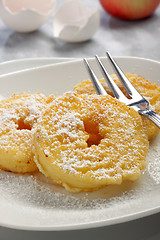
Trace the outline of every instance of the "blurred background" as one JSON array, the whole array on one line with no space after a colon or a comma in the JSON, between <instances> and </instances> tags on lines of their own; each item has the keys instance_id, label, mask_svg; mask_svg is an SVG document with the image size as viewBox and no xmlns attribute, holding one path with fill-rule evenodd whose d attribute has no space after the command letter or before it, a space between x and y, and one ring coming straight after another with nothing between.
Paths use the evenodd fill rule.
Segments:
<instances>
[{"instance_id":1,"label":"blurred background","mask_svg":"<svg viewBox=\"0 0 160 240\"><path fill-rule=\"evenodd\" d=\"M0 18L0 62L11 60L24 58L45 57L73 57L71 58L91 57L97 54L101 56L105 55L105 51L108 50L115 56L135 56L149 58L157 60L160 60L160 48L159 44L160 34L160 6L157 8L152 16L147 18L136 20L125 20L114 17L106 13L98 0L81 0L86 6L94 8L95 7L99 9L100 15L100 23L99 27L91 39L85 42L71 43L53 37L53 23L54 17L59 8L67 1L65 0L57 0L55 9L54 9L52 14L48 21L36 31L27 33L20 33L8 28Z\"/></svg>"}]
</instances>

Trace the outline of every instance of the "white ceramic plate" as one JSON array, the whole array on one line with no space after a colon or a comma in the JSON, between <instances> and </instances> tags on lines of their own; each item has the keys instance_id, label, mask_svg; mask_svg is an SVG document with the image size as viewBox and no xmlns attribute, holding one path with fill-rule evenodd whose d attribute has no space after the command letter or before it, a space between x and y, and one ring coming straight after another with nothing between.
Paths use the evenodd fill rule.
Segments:
<instances>
[{"instance_id":1,"label":"white ceramic plate","mask_svg":"<svg viewBox=\"0 0 160 240\"><path fill-rule=\"evenodd\" d=\"M92 193L87 193L71 194L66 192L63 188L54 185L47 179L40 174L30 175L21 175L0 171L0 225L17 229L38 230L67 230L80 229L110 225L135 219L156 213L160 211L160 134L152 143L147 158L147 167L140 178L134 183L124 183L120 186L111 186ZM32 92L42 92L46 94L54 93L59 94L72 89L74 85L81 81L90 78L82 61L79 60L66 63L61 63L33 68L32 69L1 76L0 81L1 88L0 95L7 96L21 91ZM127 57L115 58L122 69L127 72L137 73L142 75L152 82L157 82L160 86L160 63L155 61L144 59ZM94 60L90 59L91 64L97 73L100 79L102 76ZM113 72L107 59L105 63L110 74Z\"/></svg>"}]
</instances>

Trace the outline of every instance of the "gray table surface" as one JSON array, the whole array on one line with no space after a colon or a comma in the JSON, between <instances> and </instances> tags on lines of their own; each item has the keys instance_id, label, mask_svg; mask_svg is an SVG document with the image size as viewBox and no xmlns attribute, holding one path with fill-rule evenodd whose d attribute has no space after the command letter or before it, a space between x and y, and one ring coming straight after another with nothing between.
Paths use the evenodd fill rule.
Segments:
<instances>
[{"instance_id":1,"label":"gray table surface","mask_svg":"<svg viewBox=\"0 0 160 240\"><path fill-rule=\"evenodd\" d=\"M107 49L115 56L134 56L148 58L160 61L160 5L152 17L137 21L125 21L114 18L105 13L97 0L84 0L86 5L99 7L101 15L101 22L100 27L92 39L89 41L81 43L68 43L54 39L53 35L52 24L56 10L65 0L58 0L56 8L52 16L47 23L42 26L38 31L26 34L17 33L10 29L0 20L0 63L7 61L24 58L47 57L74 57L91 57L97 54L100 56L104 56ZM48 232L43 232L21 231L0 227L0 240L7 240L11 239L15 240L38 239L70 239L105 239L121 239L125 240L129 239L146 240L160 240L160 213L151 216L126 223L100 228L76 231Z\"/></svg>"}]
</instances>

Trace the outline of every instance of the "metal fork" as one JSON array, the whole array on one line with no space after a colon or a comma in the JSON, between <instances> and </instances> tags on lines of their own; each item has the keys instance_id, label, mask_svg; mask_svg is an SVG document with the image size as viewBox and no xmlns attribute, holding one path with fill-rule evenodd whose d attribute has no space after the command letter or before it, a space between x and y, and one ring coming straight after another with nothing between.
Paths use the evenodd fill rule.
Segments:
<instances>
[{"instance_id":1,"label":"metal fork","mask_svg":"<svg viewBox=\"0 0 160 240\"><path fill-rule=\"evenodd\" d=\"M131 98L127 98L122 92L114 81L110 76L108 73L99 57L97 55L95 56L101 68L102 72L109 87L115 97L116 98L127 105L132 107L139 113L147 117L153 122L160 128L160 116L149 108L149 103L134 87L114 60L109 52L106 52L107 55L112 65L112 66L116 72L123 86L130 97ZM96 76L93 70L90 66L86 58L84 58L84 61L90 74L93 85L98 95L107 95L106 91L105 90L100 82Z\"/></svg>"}]
</instances>

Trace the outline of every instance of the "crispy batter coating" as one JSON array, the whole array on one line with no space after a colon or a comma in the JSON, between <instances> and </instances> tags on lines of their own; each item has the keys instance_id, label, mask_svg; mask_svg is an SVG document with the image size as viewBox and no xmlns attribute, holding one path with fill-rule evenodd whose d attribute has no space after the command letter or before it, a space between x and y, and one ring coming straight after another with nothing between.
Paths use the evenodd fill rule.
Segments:
<instances>
[{"instance_id":1,"label":"crispy batter coating","mask_svg":"<svg viewBox=\"0 0 160 240\"><path fill-rule=\"evenodd\" d=\"M138 113L110 96L86 95L79 96L71 92L63 95L62 97L56 98L42 114L38 121L35 134L34 133L35 155L36 162L40 171L55 182L64 186L66 190L71 192L92 191L110 184L121 184L123 180L135 180L140 176L141 170L146 166L145 159L148 149L148 139L143 126L141 118Z\"/></svg>"},{"instance_id":2,"label":"crispy batter coating","mask_svg":"<svg viewBox=\"0 0 160 240\"><path fill-rule=\"evenodd\" d=\"M47 99L44 95L38 93L34 94L19 93L21 94L14 95L9 98L5 99L0 102L0 168L4 170L20 173L32 172L38 170L36 165L33 160L34 156L33 149L33 139L34 127L40 115L42 110L46 107Z\"/></svg>"},{"instance_id":3,"label":"crispy batter coating","mask_svg":"<svg viewBox=\"0 0 160 240\"><path fill-rule=\"evenodd\" d=\"M145 97L149 100L152 109L159 114L160 114L160 87L154 83L154 84L149 82L149 81L142 77L138 75L129 73L124 73L138 91ZM90 80L86 80L78 84L74 87L74 91L78 94L83 94L85 93L90 94L94 94L95 90ZM146 127L149 140L153 139L158 133L159 130L157 126L146 117L142 115L143 125ZM125 95L127 95L125 91L116 74L111 75L111 76L115 81ZM108 94L112 95L113 96L110 90L109 89L107 84L104 79L100 79L101 82Z\"/></svg>"}]
</instances>

